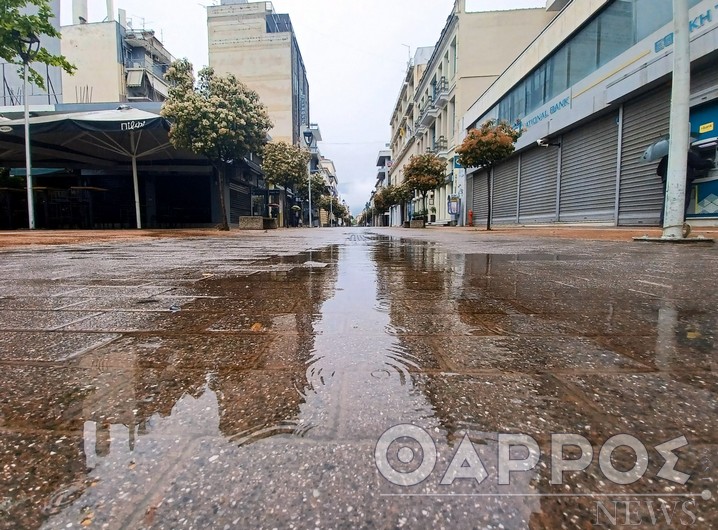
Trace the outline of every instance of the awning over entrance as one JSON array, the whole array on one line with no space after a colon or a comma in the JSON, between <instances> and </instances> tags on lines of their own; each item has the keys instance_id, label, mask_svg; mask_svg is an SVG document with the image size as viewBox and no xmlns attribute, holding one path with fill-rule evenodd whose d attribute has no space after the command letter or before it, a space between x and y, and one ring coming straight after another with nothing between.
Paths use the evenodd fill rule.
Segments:
<instances>
[{"instance_id":1,"label":"awning over entrance","mask_svg":"<svg viewBox=\"0 0 718 530\"><path fill-rule=\"evenodd\" d=\"M190 152L180 151L171 146L168 135L170 123L159 115L124 106L115 110L52 115L30 118L30 133L33 165L48 167L61 167L81 164L99 168L131 163L135 197L137 227L141 228L137 159L144 161L196 161L205 159ZM0 161L7 167L19 167L25 165L24 138L24 119L0 121Z\"/></svg>"}]
</instances>

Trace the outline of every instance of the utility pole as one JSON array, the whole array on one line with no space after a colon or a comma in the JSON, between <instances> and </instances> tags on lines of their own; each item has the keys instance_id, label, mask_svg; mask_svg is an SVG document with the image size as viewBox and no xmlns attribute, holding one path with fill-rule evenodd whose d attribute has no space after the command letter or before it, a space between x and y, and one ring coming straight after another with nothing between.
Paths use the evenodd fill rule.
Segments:
<instances>
[{"instance_id":1,"label":"utility pole","mask_svg":"<svg viewBox=\"0 0 718 530\"><path fill-rule=\"evenodd\" d=\"M674 39L672 89L670 112L669 139L669 146L665 202L664 222L662 239L682 239L685 218L684 201L686 190L687 162L690 139L690 111L689 107L690 95L690 41L688 0L673 0Z\"/></svg>"}]
</instances>

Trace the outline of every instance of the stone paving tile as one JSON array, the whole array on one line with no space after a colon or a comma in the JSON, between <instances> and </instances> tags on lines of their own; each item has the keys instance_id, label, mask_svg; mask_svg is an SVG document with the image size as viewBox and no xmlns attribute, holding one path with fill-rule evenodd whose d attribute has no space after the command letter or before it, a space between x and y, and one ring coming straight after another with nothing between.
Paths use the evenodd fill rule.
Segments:
<instances>
[{"instance_id":1,"label":"stone paving tile","mask_svg":"<svg viewBox=\"0 0 718 530\"><path fill-rule=\"evenodd\" d=\"M552 433L568 432L582 434L594 440L606 432L616 432L619 425L609 412L603 412L596 408L587 407L588 401L552 376L497 373L477 375L450 374L423 375L416 378L416 385L428 398L447 429L453 432L471 430L489 433L521 433L530 435L539 441L544 441Z\"/></svg>"},{"instance_id":2,"label":"stone paving tile","mask_svg":"<svg viewBox=\"0 0 718 530\"><path fill-rule=\"evenodd\" d=\"M0 362L42 361L53 362L65 361L82 355L89 351L102 346L118 338L120 334L84 333L49 332L31 332L27 331L15 332L10 331L0 334Z\"/></svg>"},{"instance_id":3,"label":"stone paving tile","mask_svg":"<svg viewBox=\"0 0 718 530\"><path fill-rule=\"evenodd\" d=\"M171 367L177 370L202 370L206 371L229 370L248 370L255 366L259 357L272 343L272 339L266 335L214 334L182 334L176 335L166 333L156 335L126 336L107 345L96 349L83 357L82 362L106 368L126 368Z\"/></svg>"},{"instance_id":4,"label":"stone paving tile","mask_svg":"<svg viewBox=\"0 0 718 530\"><path fill-rule=\"evenodd\" d=\"M202 313L198 314L166 311L147 311L142 312L130 311L113 311L95 315L78 322L62 327L63 331L87 331L120 332L124 333L156 330L169 331L196 332L205 330L221 318L218 314Z\"/></svg>"},{"instance_id":5,"label":"stone paving tile","mask_svg":"<svg viewBox=\"0 0 718 530\"><path fill-rule=\"evenodd\" d=\"M565 380L570 382L578 388L606 413L612 415L620 425L622 430L649 442L658 443L683 435L694 443L718 443L718 380L714 373L686 376L673 376L661 373L647 374L618 374L614 375L594 374L587 376L566 376Z\"/></svg>"},{"instance_id":6,"label":"stone paving tile","mask_svg":"<svg viewBox=\"0 0 718 530\"><path fill-rule=\"evenodd\" d=\"M647 371L647 367L627 357L605 348L590 339L566 336L553 337L539 336L487 337L464 337L453 336L433 339L437 347L443 347L444 356L452 371L486 370L509 373L550 373L564 371L579 371L583 373L633 371Z\"/></svg>"},{"instance_id":7,"label":"stone paving tile","mask_svg":"<svg viewBox=\"0 0 718 530\"><path fill-rule=\"evenodd\" d=\"M25 310L6 310L0 310L0 330L44 330L49 331L62 328L74 322L79 322L97 315L97 312L85 311L47 311Z\"/></svg>"}]
</instances>

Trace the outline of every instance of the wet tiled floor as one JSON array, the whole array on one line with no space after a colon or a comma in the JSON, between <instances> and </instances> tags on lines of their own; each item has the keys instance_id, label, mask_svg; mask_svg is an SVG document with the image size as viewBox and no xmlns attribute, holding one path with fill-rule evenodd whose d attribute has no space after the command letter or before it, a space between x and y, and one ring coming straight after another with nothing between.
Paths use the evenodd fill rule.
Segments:
<instances>
[{"instance_id":1,"label":"wet tiled floor","mask_svg":"<svg viewBox=\"0 0 718 530\"><path fill-rule=\"evenodd\" d=\"M0 250L0 528L591 528L595 527L710 528L717 527L718 393L716 333L718 329L718 252L716 248L493 235L474 232L340 229L280 231L264 237L106 243ZM660 444L682 438L675 446L676 464Z\"/></svg>"}]
</instances>

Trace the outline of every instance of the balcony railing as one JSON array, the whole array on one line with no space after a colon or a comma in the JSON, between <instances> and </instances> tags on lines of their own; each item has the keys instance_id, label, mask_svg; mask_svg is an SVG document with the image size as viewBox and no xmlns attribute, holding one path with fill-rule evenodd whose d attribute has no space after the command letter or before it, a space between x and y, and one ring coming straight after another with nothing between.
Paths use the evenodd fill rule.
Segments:
<instances>
[{"instance_id":1,"label":"balcony railing","mask_svg":"<svg viewBox=\"0 0 718 530\"><path fill-rule=\"evenodd\" d=\"M447 105L449 98L449 86L446 77L442 76L439 80L436 81L433 85L434 100L437 107L441 109Z\"/></svg>"}]
</instances>

